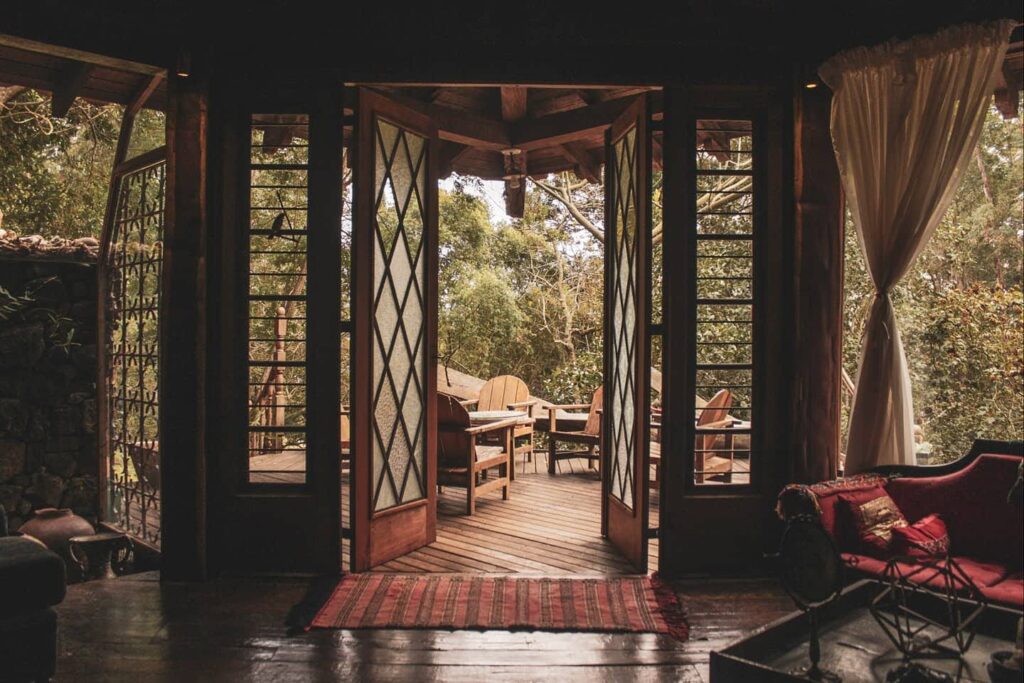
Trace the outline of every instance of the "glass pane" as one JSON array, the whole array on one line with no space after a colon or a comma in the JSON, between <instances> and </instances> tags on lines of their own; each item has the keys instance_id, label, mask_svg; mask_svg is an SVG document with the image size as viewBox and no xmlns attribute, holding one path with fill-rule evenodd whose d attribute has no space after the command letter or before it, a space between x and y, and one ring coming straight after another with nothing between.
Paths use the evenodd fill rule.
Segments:
<instances>
[{"instance_id":1,"label":"glass pane","mask_svg":"<svg viewBox=\"0 0 1024 683\"><path fill-rule=\"evenodd\" d=\"M609 382L612 408L610 442L611 494L629 508L633 507L634 458L637 448L637 436L635 432L636 404L636 354L637 348L636 293L640 284L636 262L638 253L637 227L637 211L638 191L635 170L637 162L636 131L635 127L628 130L613 146L614 194L612 212L614 244L612 269L614 274L611 292L612 372Z\"/></svg>"},{"instance_id":2,"label":"glass pane","mask_svg":"<svg viewBox=\"0 0 1024 683\"><path fill-rule=\"evenodd\" d=\"M426 210L426 158L428 146L425 138L378 119L376 125L374 256L373 282L375 327L373 357L373 509L378 511L425 497L425 409L423 402L426 367L424 298L426 270L423 244Z\"/></svg>"},{"instance_id":3,"label":"glass pane","mask_svg":"<svg viewBox=\"0 0 1024 683\"><path fill-rule=\"evenodd\" d=\"M254 114L251 122L248 269L249 319L248 332L248 413L249 435L248 454L249 482L265 484L298 484L306 482L306 337L308 177L308 116L293 114Z\"/></svg>"},{"instance_id":4,"label":"glass pane","mask_svg":"<svg viewBox=\"0 0 1024 683\"><path fill-rule=\"evenodd\" d=\"M755 289L754 266L754 155L751 121L723 120L699 120L696 129L696 204L697 270L695 276L697 299L696 343L696 434L694 448L694 482L699 485L750 483L752 386L754 362L753 307Z\"/></svg>"}]
</instances>

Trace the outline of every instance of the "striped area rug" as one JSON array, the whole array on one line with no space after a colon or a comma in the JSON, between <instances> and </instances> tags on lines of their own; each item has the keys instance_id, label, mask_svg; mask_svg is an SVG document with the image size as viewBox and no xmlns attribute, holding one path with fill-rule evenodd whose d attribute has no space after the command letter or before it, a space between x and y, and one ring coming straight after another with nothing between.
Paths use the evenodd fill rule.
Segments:
<instances>
[{"instance_id":1,"label":"striped area rug","mask_svg":"<svg viewBox=\"0 0 1024 683\"><path fill-rule=\"evenodd\" d=\"M346 576L338 585L310 624L312 628L360 629L365 628L465 629L627 632L665 633L685 641L688 631L682 608L673 591L656 577L560 578L528 578L433 574L414 575L367 573Z\"/></svg>"}]
</instances>

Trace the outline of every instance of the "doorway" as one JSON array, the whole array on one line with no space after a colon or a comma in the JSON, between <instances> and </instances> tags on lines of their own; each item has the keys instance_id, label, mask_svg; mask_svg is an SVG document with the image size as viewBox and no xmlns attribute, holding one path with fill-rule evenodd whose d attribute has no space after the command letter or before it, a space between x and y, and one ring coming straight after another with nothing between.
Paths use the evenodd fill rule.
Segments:
<instances>
[{"instance_id":1,"label":"doorway","mask_svg":"<svg viewBox=\"0 0 1024 683\"><path fill-rule=\"evenodd\" d=\"M648 344L650 157L647 96L643 91L610 98L605 123L577 131L579 122L553 115L535 120L524 118L531 105L552 107L559 97L569 113L564 90L530 95L531 88L355 88L355 128L349 147L354 173L353 263L374 265L356 270L353 282L352 467L348 521L351 526L351 567L360 571L384 565L390 569L503 571L533 569L646 571L648 530ZM584 159L592 176L603 160L613 181L605 183L604 349L600 384L585 393L598 403L574 406L593 416L578 433L593 432L589 460L560 457L553 470L586 470L580 474L516 474L520 464L498 467L494 476L507 477L499 503L481 497L476 514L454 515L461 491L446 485L438 498L439 478L438 443L445 458L444 414L438 415L438 390L445 394L442 404L463 411L450 384L450 367L437 362L438 202L437 183L441 168L504 180L506 211L522 214L528 178L563 168L577 169ZM508 123L525 122L510 136L518 141L467 141L464 133L440 129L427 104L446 99L477 103L490 98ZM531 134L525 125L553 120L567 129L561 137L544 131ZM531 424L548 422L548 414L532 405L521 415ZM577 440L559 420L565 410L556 410L555 440ZM466 491L493 487L475 473ZM589 515L570 501L578 498L590 505ZM474 436L472 449L493 448ZM440 463L441 476L460 468ZM442 127L458 128L466 122L441 122ZM492 411L473 411L471 420ZM543 456L522 452L535 462Z\"/></svg>"}]
</instances>

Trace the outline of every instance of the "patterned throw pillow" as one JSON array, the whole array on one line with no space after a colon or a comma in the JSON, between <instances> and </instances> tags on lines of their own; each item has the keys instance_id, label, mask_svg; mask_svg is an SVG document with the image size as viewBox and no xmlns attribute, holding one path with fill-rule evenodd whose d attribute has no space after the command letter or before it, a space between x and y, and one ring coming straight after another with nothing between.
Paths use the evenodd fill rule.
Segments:
<instances>
[{"instance_id":1,"label":"patterned throw pillow","mask_svg":"<svg viewBox=\"0 0 1024 683\"><path fill-rule=\"evenodd\" d=\"M839 494L840 500L846 511L846 517L851 522L864 554L885 559L892 553L893 529L907 527L907 521L891 497L880 486L872 489Z\"/></svg>"},{"instance_id":2,"label":"patterned throw pillow","mask_svg":"<svg viewBox=\"0 0 1024 683\"><path fill-rule=\"evenodd\" d=\"M894 549L901 554L917 557L925 557L942 556L948 554L950 547L950 540L946 525L938 514L930 514L910 526L893 529L894 541Z\"/></svg>"}]
</instances>

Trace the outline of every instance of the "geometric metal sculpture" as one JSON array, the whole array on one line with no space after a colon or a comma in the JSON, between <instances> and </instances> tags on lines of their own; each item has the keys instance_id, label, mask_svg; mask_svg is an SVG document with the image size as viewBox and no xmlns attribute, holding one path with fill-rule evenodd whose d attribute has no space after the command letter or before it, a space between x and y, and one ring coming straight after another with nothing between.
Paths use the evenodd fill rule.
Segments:
<instances>
[{"instance_id":1,"label":"geometric metal sculpture","mask_svg":"<svg viewBox=\"0 0 1024 683\"><path fill-rule=\"evenodd\" d=\"M987 607L987 602L974 583L953 558L947 555L924 558L898 556L889 560L883 574L884 589L872 600L869 611L906 660L917 657L958 657L967 651L973 642L978 618Z\"/></svg>"}]
</instances>

